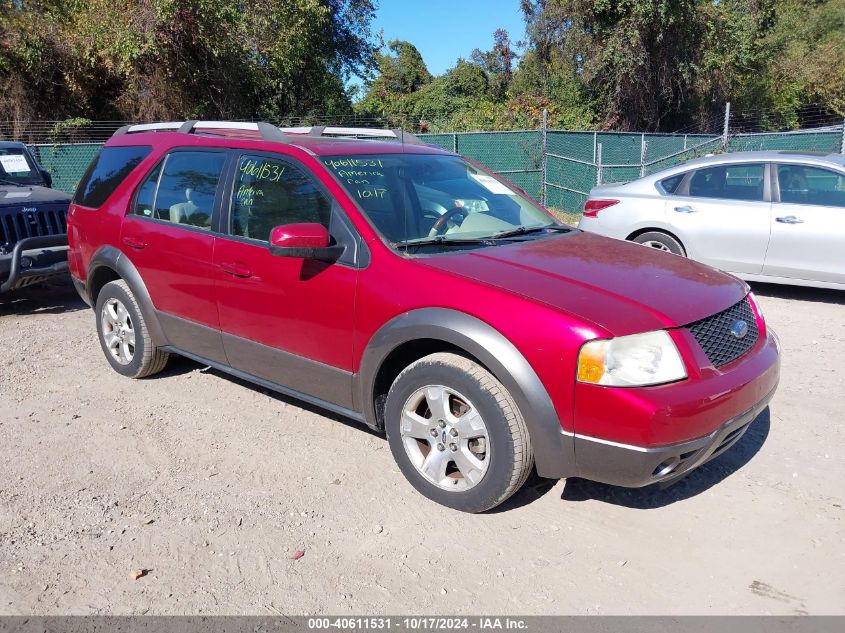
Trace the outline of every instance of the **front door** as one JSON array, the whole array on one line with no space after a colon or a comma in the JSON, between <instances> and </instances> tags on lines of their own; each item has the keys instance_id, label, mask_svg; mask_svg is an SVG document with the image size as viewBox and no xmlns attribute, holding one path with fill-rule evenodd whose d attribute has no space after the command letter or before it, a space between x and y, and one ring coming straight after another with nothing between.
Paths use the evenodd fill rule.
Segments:
<instances>
[{"instance_id":1,"label":"front door","mask_svg":"<svg viewBox=\"0 0 845 633\"><path fill-rule=\"evenodd\" d=\"M343 211L333 206L329 193L303 165L277 154L245 153L237 158L229 199L228 219L214 250L214 266L220 322L226 354L232 367L305 395L348 409L352 409L352 348L357 268L349 261L328 262L273 256L267 246L271 229L278 225L302 222L321 222L338 242L347 239L349 229L340 216Z\"/></svg>"},{"instance_id":2,"label":"front door","mask_svg":"<svg viewBox=\"0 0 845 633\"><path fill-rule=\"evenodd\" d=\"M845 174L822 168L799 165L777 164L776 168L779 193L779 200L772 204L772 236L763 271L765 275L798 279L845 284L845 185Z\"/></svg>"},{"instance_id":3,"label":"front door","mask_svg":"<svg viewBox=\"0 0 845 633\"><path fill-rule=\"evenodd\" d=\"M667 201L666 216L691 258L724 270L736 273L759 274L762 269L770 234L770 207L765 164L740 163L701 168L689 175Z\"/></svg>"},{"instance_id":4,"label":"front door","mask_svg":"<svg viewBox=\"0 0 845 633\"><path fill-rule=\"evenodd\" d=\"M168 154L150 173L138 188L130 210L123 222L121 236L121 248L138 270L146 286L170 345L216 362L225 362L220 334L212 267L215 236L212 230L219 183L227 156L225 151L189 151L177 150Z\"/></svg>"}]
</instances>

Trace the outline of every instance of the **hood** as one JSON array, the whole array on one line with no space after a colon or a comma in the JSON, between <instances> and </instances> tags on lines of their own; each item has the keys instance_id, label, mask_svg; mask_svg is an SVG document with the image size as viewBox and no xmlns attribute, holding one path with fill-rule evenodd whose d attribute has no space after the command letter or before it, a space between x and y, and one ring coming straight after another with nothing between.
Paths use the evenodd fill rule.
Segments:
<instances>
[{"instance_id":1,"label":"hood","mask_svg":"<svg viewBox=\"0 0 845 633\"><path fill-rule=\"evenodd\" d=\"M599 326L616 336L685 325L723 310L740 301L747 293L747 286L737 278L691 260L631 243L579 231L563 235L464 252L420 259L422 264L479 281L548 305Z\"/></svg>"},{"instance_id":2,"label":"hood","mask_svg":"<svg viewBox=\"0 0 845 633\"><path fill-rule=\"evenodd\" d=\"M63 192L46 187L33 185L17 186L6 185L0 184L0 207L15 205L31 206L33 204L60 203L66 204L70 202L70 196Z\"/></svg>"}]
</instances>

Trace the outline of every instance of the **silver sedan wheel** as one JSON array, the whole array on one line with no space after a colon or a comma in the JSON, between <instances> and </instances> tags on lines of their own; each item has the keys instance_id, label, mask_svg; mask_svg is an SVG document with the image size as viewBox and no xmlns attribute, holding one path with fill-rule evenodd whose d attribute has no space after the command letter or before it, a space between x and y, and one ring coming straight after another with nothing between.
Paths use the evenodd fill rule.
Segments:
<instances>
[{"instance_id":1,"label":"silver sedan wheel","mask_svg":"<svg viewBox=\"0 0 845 633\"><path fill-rule=\"evenodd\" d=\"M115 360L122 365L126 365L132 362L135 352L135 332L130 315L121 301L115 298L107 299L103 306L101 314L101 325L103 338L109 352Z\"/></svg>"},{"instance_id":2,"label":"silver sedan wheel","mask_svg":"<svg viewBox=\"0 0 845 633\"><path fill-rule=\"evenodd\" d=\"M439 385L430 385L417 390L409 398L403 407L400 433L405 450L412 464L425 479L442 489L450 491L464 491L474 487L483 479L490 462L490 447L487 427L479 412L465 396L450 388Z\"/></svg>"},{"instance_id":3,"label":"silver sedan wheel","mask_svg":"<svg viewBox=\"0 0 845 633\"><path fill-rule=\"evenodd\" d=\"M648 240L640 243L641 245L663 251L668 252L672 252L670 248L666 245L661 242L652 240Z\"/></svg>"}]
</instances>

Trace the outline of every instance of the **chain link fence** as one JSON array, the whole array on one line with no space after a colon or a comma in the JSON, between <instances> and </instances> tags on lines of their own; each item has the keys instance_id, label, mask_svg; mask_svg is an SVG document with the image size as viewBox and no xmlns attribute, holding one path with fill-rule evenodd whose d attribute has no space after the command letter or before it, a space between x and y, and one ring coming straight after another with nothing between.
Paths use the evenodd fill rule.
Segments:
<instances>
[{"instance_id":1,"label":"chain link fence","mask_svg":"<svg viewBox=\"0 0 845 633\"><path fill-rule=\"evenodd\" d=\"M727 124L722 134L672 134L569 131L540 128L531 130L443 133L418 135L426 142L463 155L500 174L548 206L572 214L580 213L589 192L595 185L626 182L703 155L727 151L772 150L815 151L829 153L845 152L845 129L840 125L777 133L729 133ZM31 147L42 166L51 173L57 189L72 193L88 165L103 143L124 122L84 122L70 125L66 122L44 122L38 123L0 122L0 139L23 140ZM336 124L375 127L388 127L382 119L355 118L329 121L316 119L296 118L274 123L286 125Z\"/></svg>"}]
</instances>

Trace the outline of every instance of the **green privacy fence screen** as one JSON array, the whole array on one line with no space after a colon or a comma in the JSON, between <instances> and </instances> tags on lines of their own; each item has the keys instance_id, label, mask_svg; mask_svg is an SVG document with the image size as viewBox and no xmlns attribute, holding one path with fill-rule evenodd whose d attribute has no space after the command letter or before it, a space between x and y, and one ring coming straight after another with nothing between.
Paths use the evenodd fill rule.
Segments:
<instances>
[{"instance_id":1,"label":"green privacy fence screen","mask_svg":"<svg viewBox=\"0 0 845 633\"><path fill-rule=\"evenodd\" d=\"M101 143L76 143L74 144L39 144L30 146L41 165L52 175L54 188L72 194L90 162L101 148Z\"/></svg>"},{"instance_id":2,"label":"green privacy fence screen","mask_svg":"<svg viewBox=\"0 0 845 633\"><path fill-rule=\"evenodd\" d=\"M843 151L843 126L833 127L795 132L722 135L678 134L655 134L542 130L452 133L419 135L425 142L459 153L495 171L549 206L572 212L580 212L591 188L597 185L629 181L705 154L726 151L769 150L817 151L828 153ZM75 143L71 144L35 144L31 146L43 167L52 174L57 189L72 193L89 163L102 145L98 143Z\"/></svg>"},{"instance_id":3,"label":"green privacy fence screen","mask_svg":"<svg viewBox=\"0 0 845 633\"><path fill-rule=\"evenodd\" d=\"M458 152L487 166L510 180L547 205L570 212L580 212L591 188L597 185L626 182L710 153L756 150L786 150L837 153L843 151L843 126L833 126L828 128L793 132L737 134L729 135L625 133L547 130L508 132L457 133L422 135L427 142Z\"/></svg>"}]
</instances>

